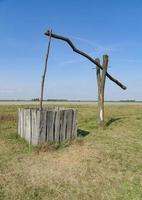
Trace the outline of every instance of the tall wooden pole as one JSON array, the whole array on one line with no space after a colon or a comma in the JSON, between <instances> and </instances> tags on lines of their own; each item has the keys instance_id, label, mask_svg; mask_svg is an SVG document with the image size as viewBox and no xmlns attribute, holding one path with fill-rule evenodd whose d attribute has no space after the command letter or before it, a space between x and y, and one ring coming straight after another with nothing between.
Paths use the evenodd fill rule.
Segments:
<instances>
[{"instance_id":1,"label":"tall wooden pole","mask_svg":"<svg viewBox=\"0 0 142 200\"><path fill-rule=\"evenodd\" d=\"M44 71L42 77L41 87L41 91L40 106L40 110L42 110L43 97L44 87L45 78L47 69L48 60L50 49L51 39L52 29L50 32L48 46L46 55L45 64Z\"/></svg>"},{"instance_id":2,"label":"tall wooden pole","mask_svg":"<svg viewBox=\"0 0 142 200\"><path fill-rule=\"evenodd\" d=\"M97 117L98 123L99 125L101 120L100 119L100 96L101 90L100 92L101 84L101 78L100 69L96 64L96 74L97 78L98 92L98 112ZM100 60L101 59L97 58L95 59L98 64L100 64Z\"/></svg>"},{"instance_id":3,"label":"tall wooden pole","mask_svg":"<svg viewBox=\"0 0 142 200\"><path fill-rule=\"evenodd\" d=\"M98 122L100 126L104 127L104 94L105 84L106 76L108 65L108 57L109 56L105 55L103 57L103 69L101 73L100 70L98 66L96 66L96 74L97 78L98 90ZM99 65L100 63L100 61L97 57L96 61Z\"/></svg>"}]
</instances>

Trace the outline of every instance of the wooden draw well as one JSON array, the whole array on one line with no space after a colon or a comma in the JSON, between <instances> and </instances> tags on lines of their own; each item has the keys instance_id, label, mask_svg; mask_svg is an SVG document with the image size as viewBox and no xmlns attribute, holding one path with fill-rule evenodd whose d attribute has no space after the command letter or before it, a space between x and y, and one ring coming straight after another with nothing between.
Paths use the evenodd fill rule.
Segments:
<instances>
[{"instance_id":1,"label":"wooden draw well","mask_svg":"<svg viewBox=\"0 0 142 200\"><path fill-rule=\"evenodd\" d=\"M77 111L74 109L44 109L41 111L40 109L30 108L24 109L26 108L19 108L18 111L18 134L27 141L29 142L29 144L35 145L43 143L48 141L53 142L60 142L65 140L69 140L76 137L77 135Z\"/></svg>"}]
</instances>

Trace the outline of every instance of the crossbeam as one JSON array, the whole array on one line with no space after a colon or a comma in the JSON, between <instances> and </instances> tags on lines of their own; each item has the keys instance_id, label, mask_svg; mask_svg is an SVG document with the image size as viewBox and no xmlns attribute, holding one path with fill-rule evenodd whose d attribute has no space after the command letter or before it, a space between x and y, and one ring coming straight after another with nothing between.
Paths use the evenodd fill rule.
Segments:
<instances>
[{"instance_id":1,"label":"crossbeam","mask_svg":"<svg viewBox=\"0 0 142 200\"><path fill-rule=\"evenodd\" d=\"M51 31L47 30L49 31L45 32L46 37L47 36L51 36L53 38L57 39L62 40L68 43L68 44L72 49L73 51L85 57L89 60L94 64L98 66L102 71L103 69L102 65L96 62L96 60L86 53L82 51L75 47L75 46L70 39L63 36L51 33ZM109 79L115 83L120 87L125 90L128 88L116 79L113 77L107 72L106 75Z\"/></svg>"}]
</instances>

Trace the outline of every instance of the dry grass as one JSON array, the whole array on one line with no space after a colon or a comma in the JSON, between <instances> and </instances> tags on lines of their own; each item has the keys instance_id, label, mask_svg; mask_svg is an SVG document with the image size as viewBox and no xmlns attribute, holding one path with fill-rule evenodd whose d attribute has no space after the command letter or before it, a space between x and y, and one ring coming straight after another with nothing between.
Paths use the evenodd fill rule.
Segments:
<instances>
[{"instance_id":1,"label":"dry grass","mask_svg":"<svg viewBox=\"0 0 142 200\"><path fill-rule=\"evenodd\" d=\"M90 133L84 137L80 137L71 143L71 145L67 144L53 148L45 144L42 146L37 148L29 147L25 141L16 136L16 107L12 106L6 107L0 107L0 116L6 116L1 119L8 119L0 121L0 154L1 158L0 167L1 172L0 177L0 199L5 200L62 200L79 200L77 199L86 200L142 200L142 114L142 106L106 106L106 129L104 130L98 128L96 124L96 107L86 105L76 106L79 110L79 129L90 131Z\"/></svg>"}]
</instances>

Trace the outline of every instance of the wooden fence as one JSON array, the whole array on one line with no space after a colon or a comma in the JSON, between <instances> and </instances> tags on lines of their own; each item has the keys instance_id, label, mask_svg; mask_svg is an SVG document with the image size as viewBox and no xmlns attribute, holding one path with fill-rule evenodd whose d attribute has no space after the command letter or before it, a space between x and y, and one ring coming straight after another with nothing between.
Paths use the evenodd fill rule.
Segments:
<instances>
[{"instance_id":1,"label":"wooden fence","mask_svg":"<svg viewBox=\"0 0 142 200\"><path fill-rule=\"evenodd\" d=\"M47 141L56 142L60 142L62 141L71 139L77 136L77 111L73 109L54 109L50 110L46 109L42 110L42 111L38 109L31 109L19 108L18 111L18 133L21 137L25 139L31 144L35 145L40 144Z\"/></svg>"}]
</instances>

